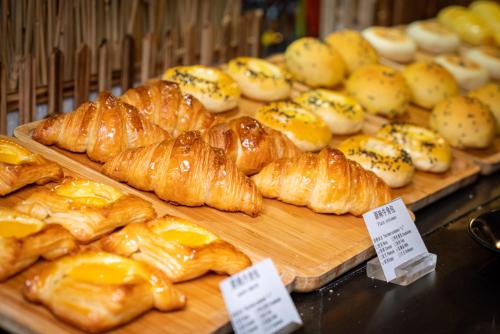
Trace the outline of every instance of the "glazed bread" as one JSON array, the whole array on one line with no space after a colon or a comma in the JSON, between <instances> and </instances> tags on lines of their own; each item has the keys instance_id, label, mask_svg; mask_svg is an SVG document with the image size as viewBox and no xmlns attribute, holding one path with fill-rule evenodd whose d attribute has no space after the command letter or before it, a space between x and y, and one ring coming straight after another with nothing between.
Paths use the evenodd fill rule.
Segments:
<instances>
[{"instance_id":1,"label":"glazed bread","mask_svg":"<svg viewBox=\"0 0 500 334\"><path fill-rule=\"evenodd\" d=\"M492 114L495 119L496 123L497 134L500 134L500 85L496 83L489 83L479 87L469 92L468 96L475 98L482 102L484 105L488 106Z\"/></svg>"}]
</instances>

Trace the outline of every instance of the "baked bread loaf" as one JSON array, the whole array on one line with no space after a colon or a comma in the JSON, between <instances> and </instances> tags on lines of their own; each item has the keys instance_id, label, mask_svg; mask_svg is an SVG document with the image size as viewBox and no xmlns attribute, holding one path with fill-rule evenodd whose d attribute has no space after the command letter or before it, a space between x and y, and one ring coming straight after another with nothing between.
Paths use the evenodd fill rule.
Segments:
<instances>
[{"instance_id":1,"label":"baked bread loaf","mask_svg":"<svg viewBox=\"0 0 500 334\"><path fill-rule=\"evenodd\" d=\"M412 98L412 102L424 108L431 109L438 103L447 98L459 94L459 87L457 82L453 76L442 66L433 62L417 62L409 65L404 68L401 73L410 89Z\"/></svg>"},{"instance_id":2,"label":"baked bread loaf","mask_svg":"<svg viewBox=\"0 0 500 334\"><path fill-rule=\"evenodd\" d=\"M264 168L260 173L253 176L252 178L265 197L274 198L284 202L300 206L306 206L316 212L323 213L343 214L348 213L360 215L391 200L390 190L384 182L371 172L364 169L357 163L349 160L338 150L326 148L317 153L304 153L296 157L277 160Z\"/></svg>"},{"instance_id":3,"label":"baked bread loaf","mask_svg":"<svg viewBox=\"0 0 500 334\"><path fill-rule=\"evenodd\" d=\"M169 134L140 115L137 109L123 102L106 91L99 94L96 102L85 102L72 112L53 116L40 122L33 133L32 138L45 145L55 145L60 148L75 152L86 152L90 159L99 162L104 162L126 149L145 146L149 144L170 138Z\"/></svg>"},{"instance_id":4,"label":"baked bread loaf","mask_svg":"<svg viewBox=\"0 0 500 334\"><path fill-rule=\"evenodd\" d=\"M490 46L480 46L466 51L464 57L472 62L477 64L487 70L489 77L498 80L500 79L500 49Z\"/></svg>"},{"instance_id":5,"label":"baked bread loaf","mask_svg":"<svg viewBox=\"0 0 500 334\"><path fill-rule=\"evenodd\" d=\"M368 65L357 70L347 79L346 87L348 94L358 101L368 112L382 115L391 118L405 113L409 105L411 98L411 92L402 75L394 69L383 65Z\"/></svg>"},{"instance_id":6,"label":"baked bread loaf","mask_svg":"<svg viewBox=\"0 0 500 334\"><path fill-rule=\"evenodd\" d=\"M489 80L489 76L487 70L475 63L462 57L455 55L442 55L435 58L435 62L441 65L453 75L462 89L468 90L476 88L484 84Z\"/></svg>"},{"instance_id":7,"label":"baked bread loaf","mask_svg":"<svg viewBox=\"0 0 500 334\"><path fill-rule=\"evenodd\" d=\"M330 90L322 89L317 89L304 92L292 100L319 116L329 127L332 134L344 135L358 132L362 127L364 119L364 112L362 107L353 99L347 96Z\"/></svg>"},{"instance_id":8,"label":"baked bread loaf","mask_svg":"<svg viewBox=\"0 0 500 334\"><path fill-rule=\"evenodd\" d=\"M178 84L162 80L156 80L128 90L119 98L123 101L135 107L144 118L155 124L175 137L185 131L198 130L204 130L216 123L217 119L214 115L207 111L199 101L194 96L187 94L182 94Z\"/></svg>"},{"instance_id":9,"label":"baked bread loaf","mask_svg":"<svg viewBox=\"0 0 500 334\"><path fill-rule=\"evenodd\" d=\"M218 69L201 65L193 66L179 66L168 69L163 76L163 80L173 81L179 84L182 91L192 95L198 99L210 112L217 113L227 111L237 107L241 92L237 83L227 74Z\"/></svg>"},{"instance_id":10,"label":"baked bread loaf","mask_svg":"<svg viewBox=\"0 0 500 334\"><path fill-rule=\"evenodd\" d=\"M105 331L125 323L153 308L162 311L169 311L181 308L185 305L186 298L182 293L176 290L166 276L161 272L142 263L116 255L102 252L89 251L72 256L67 256L56 261L43 264L25 281L24 294L29 301L41 303L51 310L53 314L64 321L85 331L95 333Z\"/></svg>"},{"instance_id":11,"label":"baked bread loaf","mask_svg":"<svg viewBox=\"0 0 500 334\"><path fill-rule=\"evenodd\" d=\"M339 149L345 154L347 158L356 161L364 168L371 171L381 178L389 187L394 188L402 187L410 183L413 177L415 168L412 162L410 155L400 147L387 140L367 135L358 135L347 139L339 145Z\"/></svg>"},{"instance_id":12,"label":"baked bread loaf","mask_svg":"<svg viewBox=\"0 0 500 334\"><path fill-rule=\"evenodd\" d=\"M500 85L496 83L489 83L479 87L469 92L468 96L475 98L482 102L484 105L488 106L496 122L497 134L500 134Z\"/></svg>"},{"instance_id":13,"label":"baked bread loaf","mask_svg":"<svg viewBox=\"0 0 500 334\"><path fill-rule=\"evenodd\" d=\"M160 270L173 282L180 282L196 278L210 271L222 274L232 275L250 266L251 262L249 258L230 244L222 240L218 236L199 226L179 218L171 216L167 216L142 224L135 224L129 225L120 231L105 238L100 241L101 248L108 252L128 257L147 264Z\"/></svg>"},{"instance_id":14,"label":"baked bread loaf","mask_svg":"<svg viewBox=\"0 0 500 334\"><path fill-rule=\"evenodd\" d=\"M464 7L454 5L443 8L438 14L437 19L439 22L458 34L461 40L473 45L482 45L490 43L492 39L491 31L487 24L480 19L476 14L468 10Z\"/></svg>"},{"instance_id":15,"label":"baked bread loaf","mask_svg":"<svg viewBox=\"0 0 500 334\"><path fill-rule=\"evenodd\" d=\"M436 21L416 21L408 25L407 32L408 36L415 41L419 48L427 52L436 54L447 53L451 53L458 49L460 45L460 40L457 34L456 34L445 26Z\"/></svg>"},{"instance_id":16,"label":"baked bread loaf","mask_svg":"<svg viewBox=\"0 0 500 334\"><path fill-rule=\"evenodd\" d=\"M330 34L325 38L326 43L336 51L341 57L347 69L347 74L351 74L357 69L366 65L376 64L378 61L378 57L376 51L366 39L358 32L354 30L340 30L342 31L337 31Z\"/></svg>"},{"instance_id":17,"label":"baked bread loaf","mask_svg":"<svg viewBox=\"0 0 500 334\"><path fill-rule=\"evenodd\" d=\"M47 225L42 221L10 208L0 207L0 282L4 281L10 277L25 269L37 261L39 257L51 260L64 255L78 247L76 241L69 232L59 225Z\"/></svg>"},{"instance_id":18,"label":"baked bread loaf","mask_svg":"<svg viewBox=\"0 0 500 334\"><path fill-rule=\"evenodd\" d=\"M451 165L452 155L450 147L446 141L440 135L433 131L425 128L410 124L400 123L386 123L376 133L377 137L390 141L404 149L409 154L416 169L421 171L439 173L447 171Z\"/></svg>"},{"instance_id":19,"label":"baked bread loaf","mask_svg":"<svg viewBox=\"0 0 500 334\"><path fill-rule=\"evenodd\" d=\"M388 59L398 62L405 63L410 62L415 58L416 48L415 42L406 35L405 31L397 28L375 26L373 27L369 27L363 30L362 35L375 49L379 55Z\"/></svg>"},{"instance_id":20,"label":"baked bread loaf","mask_svg":"<svg viewBox=\"0 0 500 334\"><path fill-rule=\"evenodd\" d=\"M236 168L236 164L219 149L213 148L203 141L199 132L186 132L175 139L154 144L143 148L128 150L120 154L113 159L104 164L102 172L116 180L125 182L138 189L146 191L154 191L158 197L164 200L188 206L199 206L205 204L224 211L240 211L255 217L260 212L262 204L262 198L254 183Z\"/></svg>"},{"instance_id":21,"label":"baked bread loaf","mask_svg":"<svg viewBox=\"0 0 500 334\"><path fill-rule=\"evenodd\" d=\"M433 110L431 115L430 122L431 127L442 135L448 142L452 146L459 148L485 148L491 145L495 135L496 129L495 121L488 107L475 98L464 96L455 96L438 104Z\"/></svg>"},{"instance_id":22,"label":"baked bread loaf","mask_svg":"<svg viewBox=\"0 0 500 334\"><path fill-rule=\"evenodd\" d=\"M249 175L257 173L267 164L280 158L291 157L299 154L300 150L285 135L280 132L264 126L258 121L252 118L244 116L227 122L218 124L203 133L203 138L210 146L224 150L226 156L235 162L237 167L245 174Z\"/></svg>"},{"instance_id":23,"label":"baked bread loaf","mask_svg":"<svg viewBox=\"0 0 500 334\"><path fill-rule=\"evenodd\" d=\"M156 217L156 213L150 203L133 195L125 194L118 190L105 184L83 179L70 178L68 177L58 184L48 187L38 189L27 198L15 206L17 210L42 220L48 224L59 224L69 231L79 242L87 243L98 238L103 235L112 231L116 228L132 223L139 223L147 221Z\"/></svg>"},{"instance_id":24,"label":"baked bread loaf","mask_svg":"<svg viewBox=\"0 0 500 334\"><path fill-rule=\"evenodd\" d=\"M237 57L229 62L227 66L227 72L238 84L241 90L242 94L252 99L260 101L273 101L285 99L290 95L291 89L291 84L286 75L279 67L263 59L248 57Z\"/></svg>"},{"instance_id":25,"label":"baked bread loaf","mask_svg":"<svg viewBox=\"0 0 500 334\"><path fill-rule=\"evenodd\" d=\"M319 39L308 37L304 37L292 42L287 48L285 54L286 65L293 78L311 87L332 87L343 81L346 69L341 57L337 52Z\"/></svg>"},{"instance_id":26,"label":"baked bread loaf","mask_svg":"<svg viewBox=\"0 0 500 334\"><path fill-rule=\"evenodd\" d=\"M257 120L269 127L281 132L285 135L300 149L304 151L317 151L327 146L331 139L331 133L329 127L321 118L311 111L292 101L281 101L270 103L262 107L257 111L256 116Z\"/></svg>"},{"instance_id":27,"label":"baked bread loaf","mask_svg":"<svg viewBox=\"0 0 500 334\"><path fill-rule=\"evenodd\" d=\"M3 196L23 187L26 185L34 183L42 185L51 181L56 181L63 177L63 171L59 165L46 159L39 155L31 152L26 148L10 139L4 137L0 137L0 195Z\"/></svg>"}]
</instances>

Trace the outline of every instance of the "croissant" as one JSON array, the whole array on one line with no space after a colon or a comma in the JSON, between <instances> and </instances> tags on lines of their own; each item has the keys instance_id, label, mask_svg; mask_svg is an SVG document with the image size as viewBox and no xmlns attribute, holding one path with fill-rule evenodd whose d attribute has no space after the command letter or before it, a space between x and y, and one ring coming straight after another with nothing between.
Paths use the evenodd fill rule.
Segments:
<instances>
[{"instance_id":1,"label":"croissant","mask_svg":"<svg viewBox=\"0 0 500 334\"><path fill-rule=\"evenodd\" d=\"M215 125L203 133L204 140L212 146L223 149L228 156L236 163L237 167L247 175L258 173L262 168L271 162L281 158L292 157L298 155L300 151L287 137L280 132L264 126L258 121L249 117L241 117L227 122Z\"/></svg>"},{"instance_id":2,"label":"croissant","mask_svg":"<svg viewBox=\"0 0 500 334\"><path fill-rule=\"evenodd\" d=\"M119 181L123 181L140 190L153 191L162 199L188 206L199 206L205 204L224 211L241 211L249 215L254 216L260 212L262 204L262 198L254 183L240 171L232 161L226 157L222 150L211 147L203 141L199 132L186 132L175 139L153 144L143 148L127 150L104 164L102 172L107 175Z\"/></svg>"},{"instance_id":3,"label":"croissant","mask_svg":"<svg viewBox=\"0 0 500 334\"><path fill-rule=\"evenodd\" d=\"M170 138L169 134L140 115L137 109L121 101L107 92L102 92L96 101L84 103L71 113L57 115L44 120L37 126L32 135L33 139L45 145L54 145L73 152L86 152L90 159L100 162L104 162L115 156L120 152L130 148L140 147L166 139Z\"/></svg>"},{"instance_id":4,"label":"croissant","mask_svg":"<svg viewBox=\"0 0 500 334\"><path fill-rule=\"evenodd\" d=\"M10 139L4 138L0 138L0 195L5 195L14 191L24 186L32 183L43 184L60 179L63 175L63 171L58 164L48 161L41 156L33 153Z\"/></svg>"},{"instance_id":5,"label":"croissant","mask_svg":"<svg viewBox=\"0 0 500 334\"><path fill-rule=\"evenodd\" d=\"M161 80L155 80L147 83L141 86L127 90L119 99L137 108L141 114L147 119L160 127L175 137L186 131L195 130L203 130L208 128L218 120L214 115L207 111L199 101L194 96L182 93L177 83Z\"/></svg>"},{"instance_id":6,"label":"croissant","mask_svg":"<svg viewBox=\"0 0 500 334\"><path fill-rule=\"evenodd\" d=\"M137 261L112 254L94 251L87 251L71 256L67 256L55 261L43 264L36 269L25 282L24 289L24 294L27 299L33 302L40 302L50 309L57 317L79 328L89 332L102 332L129 321L152 308L162 311L168 311L181 308L185 305L186 297L176 289L162 272Z\"/></svg>"},{"instance_id":7,"label":"croissant","mask_svg":"<svg viewBox=\"0 0 500 334\"><path fill-rule=\"evenodd\" d=\"M313 153L305 153L293 158L281 159L270 164L252 178L264 197L277 198L284 202L307 207L319 213L331 213L338 214L351 213L355 215L360 215L376 207L387 203L391 198L390 188L372 172L364 169L357 163L346 158L343 153L335 149L325 148L317 154Z\"/></svg>"}]
</instances>

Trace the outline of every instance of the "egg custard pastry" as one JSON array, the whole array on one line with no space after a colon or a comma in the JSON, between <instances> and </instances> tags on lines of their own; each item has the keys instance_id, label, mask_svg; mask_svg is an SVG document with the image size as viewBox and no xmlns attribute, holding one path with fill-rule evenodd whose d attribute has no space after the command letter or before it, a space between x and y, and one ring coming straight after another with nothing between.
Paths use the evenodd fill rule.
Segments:
<instances>
[{"instance_id":1,"label":"egg custard pastry","mask_svg":"<svg viewBox=\"0 0 500 334\"><path fill-rule=\"evenodd\" d=\"M153 308L162 311L169 311L179 309L185 305L186 299L184 295L174 288L172 284L163 273L145 264L117 255L96 251L88 251L71 256L67 256L56 261L43 264L25 281L24 294L29 301L40 303L47 307L59 318L85 331L95 333L105 331L125 323Z\"/></svg>"},{"instance_id":2,"label":"egg custard pastry","mask_svg":"<svg viewBox=\"0 0 500 334\"><path fill-rule=\"evenodd\" d=\"M173 216L166 216L141 224L129 225L120 231L110 235L100 241L101 246L105 251L128 257L138 261L144 262L160 270L173 282L181 282L201 276L210 271L218 273L231 275L240 271L251 265L251 261L248 257L233 246L207 230L197 225Z\"/></svg>"},{"instance_id":3,"label":"egg custard pastry","mask_svg":"<svg viewBox=\"0 0 500 334\"><path fill-rule=\"evenodd\" d=\"M60 166L53 162L48 161L41 156L33 153L24 147L9 139L2 137L0 139L0 195L5 195L10 193L29 184L35 183L41 185L49 182L58 180L63 177L63 172Z\"/></svg>"},{"instance_id":4,"label":"egg custard pastry","mask_svg":"<svg viewBox=\"0 0 500 334\"><path fill-rule=\"evenodd\" d=\"M37 261L39 257L51 260L64 255L73 250L77 247L77 243L73 236L61 226L57 225L49 225L40 220L10 208L0 207L0 282L21 271L28 267Z\"/></svg>"},{"instance_id":5,"label":"egg custard pastry","mask_svg":"<svg viewBox=\"0 0 500 334\"><path fill-rule=\"evenodd\" d=\"M39 189L17 205L15 209L44 221L49 224L59 224L69 231L79 242L86 243L96 239L118 227L133 223L141 223L154 218L156 214L150 203L133 195L126 194L108 185L84 179L66 178L60 183L52 186Z\"/></svg>"}]
</instances>

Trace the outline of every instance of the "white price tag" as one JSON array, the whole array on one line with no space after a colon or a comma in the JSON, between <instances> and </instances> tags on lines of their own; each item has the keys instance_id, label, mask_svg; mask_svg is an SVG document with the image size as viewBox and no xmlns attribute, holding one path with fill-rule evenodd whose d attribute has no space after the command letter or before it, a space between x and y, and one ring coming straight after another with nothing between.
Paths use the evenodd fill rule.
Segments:
<instances>
[{"instance_id":1,"label":"white price tag","mask_svg":"<svg viewBox=\"0 0 500 334\"><path fill-rule=\"evenodd\" d=\"M427 253L427 249L404 203L401 198L397 198L389 203L374 209L362 215L372 240L387 282L391 281L396 278L395 268L408 261L422 254Z\"/></svg>"},{"instance_id":2,"label":"white price tag","mask_svg":"<svg viewBox=\"0 0 500 334\"><path fill-rule=\"evenodd\" d=\"M233 329L237 334L249 334L288 333L300 326L302 322L293 302L277 272L277 271L270 258L265 260L230 277L222 281L220 285L227 309L231 318Z\"/></svg>"}]
</instances>

